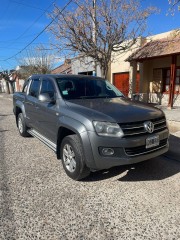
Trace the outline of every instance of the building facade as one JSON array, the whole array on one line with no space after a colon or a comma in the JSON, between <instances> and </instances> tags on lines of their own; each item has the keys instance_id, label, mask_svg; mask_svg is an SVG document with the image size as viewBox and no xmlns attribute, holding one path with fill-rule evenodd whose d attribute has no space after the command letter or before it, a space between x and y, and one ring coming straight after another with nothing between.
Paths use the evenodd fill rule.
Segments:
<instances>
[{"instance_id":1,"label":"building facade","mask_svg":"<svg viewBox=\"0 0 180 240\"><path fill-rule=\"evenodd\" d=\"M138 38L135 44L130 48L122 52L113 53L107 78L114 85L125 95L132 98L136 96L139 100L152 103L159 104L171 107L176 106L180 106L180 29L143 38ZM72 59L69 66L66 62L62 65L52 71L52 73L56 73L77 74L102 76L100 67L96 64L92 58L79 56Z\"/></svg>"},{"instance_id":2,"label":"building facade","mask_svg":"<svg viewBox=\"0 0 180 240\"><path fill-rule=\"evenodd\" d=\"M139 94L139 96L142 101L155 103L171 107L176 106L180 106L180 33L178 29L174 31L168 32L148 37L143 39L132 53L132 49L127 52L123 57L121 53L118 57L121 60L111 64L111 82L118 88L127 95L131 96L135 94Z\"/></svg>"},{"instance_id":3,"label":"building facade","mask_svg":"<svg viewBox=\"0 0 180 240\"><path fill-rule=\"evenodd\" d=\"M97 76L101 77L102 75L101 70L98 64L97 66L96 64L92 58L88 57L85 57L79 56L77 57L72 59L72 72L73 74L77 74L90 75Z\"/></svg>"},{"instance_id":4,"label":"building facade","mask_svg":"<svg viewBox=\"0 0 180 240\"><path fill-rule=\"evenodd\" d=\"M63 64L62 64L59 66L55 68L50 72L53 74L72 74L72 68L71 59L66 59Z\"/></svg>"}]
</instances>

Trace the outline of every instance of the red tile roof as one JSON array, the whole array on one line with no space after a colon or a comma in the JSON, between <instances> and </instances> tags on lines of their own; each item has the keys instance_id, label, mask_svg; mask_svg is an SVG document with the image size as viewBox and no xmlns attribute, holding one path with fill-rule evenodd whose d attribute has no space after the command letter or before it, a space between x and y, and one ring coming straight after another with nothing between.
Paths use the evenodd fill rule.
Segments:
<instances>
[{"instance_id":1,"label":"red tile roof","mask_svg":"<svg viewBox=\"0 0 180 240\"><path fill-rule=\"evenodd\" d=\"M61 65L51 71L52 74L72 74L71 63L71 62L72 61L68 60L69 61L65 60L64 64Z\"/></svg>"}]
</instances>

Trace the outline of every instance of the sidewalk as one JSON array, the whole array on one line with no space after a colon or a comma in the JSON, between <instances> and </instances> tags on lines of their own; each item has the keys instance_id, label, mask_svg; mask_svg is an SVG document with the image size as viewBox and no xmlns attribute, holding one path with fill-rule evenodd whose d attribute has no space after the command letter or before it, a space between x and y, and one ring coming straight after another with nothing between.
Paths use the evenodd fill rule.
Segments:
<instances>
[{"instance_id":1,"label":"sidewalk","mask_svg":"<svg viewBox=\"0 0 180 240\"><path fill-rule=\"evenodd\" d=\"M164 155L168 158L173 159L179 161L180 161L180 107L175 107L172 109L167 109L169 108L162 106L157 107L164 111L169 127L170 132L169 143L170 144L169 151Z\"/></svg>"},{"instance_id":2,"label":"sidewalk","mask_svg":"<svg viewBox=\"0 0 180 240\"><path fill-rule=\"evenodd\" d=\"M166 107L162 106L158 106L158 108L160 108L165 113L166 117L167 120L169 125L170 131L172 133L180 131L180 107L174 107L173 109L169 109Z\"/></svg>"}]
</instances>

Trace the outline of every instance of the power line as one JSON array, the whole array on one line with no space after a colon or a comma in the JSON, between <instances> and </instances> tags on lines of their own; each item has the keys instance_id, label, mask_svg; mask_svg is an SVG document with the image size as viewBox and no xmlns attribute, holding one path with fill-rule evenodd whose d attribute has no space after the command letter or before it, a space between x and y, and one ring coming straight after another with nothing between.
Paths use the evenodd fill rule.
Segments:
<instances>
[{"instance_id":1,"label":"power line","mask_svg":"<svg viewBox=\"0 0 180 240\"><path fill-rule=\"evenodd\" d=\"M47 11L51 6L52 5L56 2L54 1L44 10L43 11L43 12L30 26L18 37L13 41L16 41L22 37L36 22L43 16L46 11L47 13ZM7 46L8 47L14 44L14 42L11 43Z\"/></svg>"},{"instance_id":2,"label":"power line","mask_svg":"<svg viewBox=\"0 0 180 240\"><path fill-rule=\"evenodd\" d=\"M15 0L10 0L10 2L14 3L28 7L36 9L43 11L44 11L44 9L36 7L37 6L30 5L23 2L13 1Z\"/></svg>"},{"instance_id":3,"label":"power line","mask_svg":"<svg viewBox=\"0 0 180 240\"><path fill-rule=\"evenodd\" d=\"M19 54L32 44L48 27L52 24L55 20L66 8L73 0L70 0L62 9L54 18L55 19L52 19L50 23L47 25L46 26L33 40L22 49L17 53L10 57L6 59L3 60L6 61L13 58Z\"/></svg>"}]
</instances>

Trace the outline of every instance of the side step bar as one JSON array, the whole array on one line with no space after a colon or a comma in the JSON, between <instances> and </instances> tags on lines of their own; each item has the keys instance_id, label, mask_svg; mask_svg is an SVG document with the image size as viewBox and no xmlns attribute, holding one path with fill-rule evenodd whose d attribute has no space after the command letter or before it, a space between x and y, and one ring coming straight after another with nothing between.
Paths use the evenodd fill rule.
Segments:
<instances>
[{"instance_id":1,"label":"side step bar","mask_svg":"<svg viewBox=\"0 0 180 240\"><path fill-rule=\"evenodd\" d=\"M39 133L35 130L33 129L29 129L28 132L29 134L39 139L39 140L45 144L51 149L55 152L57 151L57 147L55 143L52 142L48 139Z\"/></svg>"}]
</instances>

